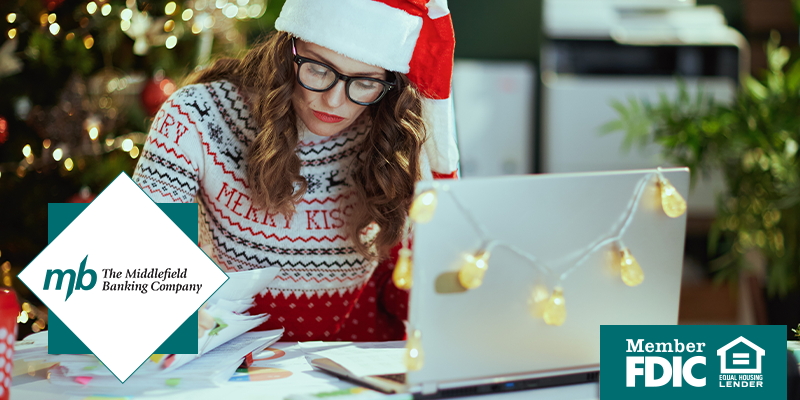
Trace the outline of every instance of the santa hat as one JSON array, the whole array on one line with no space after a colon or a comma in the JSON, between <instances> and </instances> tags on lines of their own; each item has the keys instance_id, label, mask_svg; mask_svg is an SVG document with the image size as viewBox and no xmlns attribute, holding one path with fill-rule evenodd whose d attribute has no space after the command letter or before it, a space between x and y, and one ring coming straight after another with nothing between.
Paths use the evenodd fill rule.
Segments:
<instances>
[{"instance_id":1,"label":"santa hat","mask_svg":"<svg viewBox=\"0 0 800 400\"><path fill-rule=\"evenodd\" d=\"M425 97L423 115L428 131L428 139L424 145L424 151L434 176L455 176L458 166L458 152L455 140L455 123L451 91L451 81L455 40L449 11L445 0L287 0L275 24L277 30L287 32L301 39L327 48L353 59L391 71L403 73L418 87Z\"/></svg>"}]
</instances>

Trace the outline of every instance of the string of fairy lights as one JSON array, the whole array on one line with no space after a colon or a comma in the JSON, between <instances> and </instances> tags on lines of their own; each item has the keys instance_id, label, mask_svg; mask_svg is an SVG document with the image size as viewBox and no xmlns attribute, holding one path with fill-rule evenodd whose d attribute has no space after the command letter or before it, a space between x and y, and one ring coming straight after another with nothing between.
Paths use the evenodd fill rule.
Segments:
<instances>
[{"instance_id":1,"label":"string of fairy lights","mask_svg":"<svg viewBox=\"0 0 800 400\"><path fill-rule=\"evenodd\" d=\"M449 185L441 184L420 193L413 201L409 215L411 220L417 224L427 223L433 218L440 194L446 194L451 198L459 211L478 237L480 244L476 250L465 252L461 257L458 273L458 282L466 290L475 290L480 287L489 268L491 255L494 250L501 247L518 255L546 277L543 281L556 282L551 292L543 283L535 285L528 301L531 317L542 318L547 325L560 326L566 321L567 314L564 293L564 281L573 273L583 267L592 254L610 245L619 255L620 279L628 286L633 287L642 283L646 275L630 250L623 242L623 238L639 207L645 190L654 181L660 192L662 209L669 218L676 218L684 214L687 207L684 198L658 169L640 179L625 210L607 234L597 239L577 253L577 260L568 268L558 275L548 264L514 245L492 237L484 226L460 200ZM406 290L411 289L413 265L411 260L412 254L407 237L403 244L393 276L393 281L397 287ZM421 370L424 362L424 353L421 342L422 332L417 329L411 329L406 346L405 363L409 371Z\"/></svg>"}]
</instances>

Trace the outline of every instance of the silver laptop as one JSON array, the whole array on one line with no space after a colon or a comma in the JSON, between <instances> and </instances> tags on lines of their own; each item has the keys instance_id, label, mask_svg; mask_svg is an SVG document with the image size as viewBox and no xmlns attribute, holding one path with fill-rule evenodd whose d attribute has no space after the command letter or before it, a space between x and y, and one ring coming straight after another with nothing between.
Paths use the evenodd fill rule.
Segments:
<instances>
[{"instance_id":1,"label":"silver laptop","mask_svg":"<svg viewBox=\"0 0 800 400\"><path fill-rule=\"evenodd\" d=\"M329 360L317 360L316 367L384 391L413 393L415 398L437 398L598 381L599 375L601 325L677 324L686 216L668 217L662 208L661 191L656 170L538 175L418 183L417 193L434 189L438 201L432 220L414 225L413 286L410 300L409 329L421 331L424 363L420 370L397 376L355 377ZM548 325L531 307L532 292L538 287L551 292L556 285L562 286L567 317L561 326ZM456 278L465 253L471 253L486 245L487 239L494 243L481 286L465 291ZM619 246L627 247L640 265L645 279L636 286L629 286L621 280ZM688 198L689 170L674 168L659 171L684 198Z\"/></svg>"}]
</instances>

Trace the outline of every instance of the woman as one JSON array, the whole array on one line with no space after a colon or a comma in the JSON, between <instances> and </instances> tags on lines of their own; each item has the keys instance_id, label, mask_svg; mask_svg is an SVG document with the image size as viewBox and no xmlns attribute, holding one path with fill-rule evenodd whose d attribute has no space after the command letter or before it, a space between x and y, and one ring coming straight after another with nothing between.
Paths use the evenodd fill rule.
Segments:
<instances>
[{"instance_id":1,"label":"woman","mask_svg":"<svg viewBox=\"0 0 800 400\"><path fill-rule=\"evenodd\" d=\"M257 298L251 312L272 314L262 329L285 328L284 338L291 340L386 340L403 339L407 294L393 287L390 278L393 265L387 259L406 231L406 219L416 180L455 175L457 157L452 132L452 107L449 96L453 44L452 25L445 7L392 1L392 6L374 0L287 0L276 23L277 33L247 53L243 60L223 59L204 71L189 85L176 92L157 113L133 179L157 202L199 202L201 207L201 245L208 245L216 262L229 272L276 266L281 268L277 278Z\"/></svg>"}]
</instances>

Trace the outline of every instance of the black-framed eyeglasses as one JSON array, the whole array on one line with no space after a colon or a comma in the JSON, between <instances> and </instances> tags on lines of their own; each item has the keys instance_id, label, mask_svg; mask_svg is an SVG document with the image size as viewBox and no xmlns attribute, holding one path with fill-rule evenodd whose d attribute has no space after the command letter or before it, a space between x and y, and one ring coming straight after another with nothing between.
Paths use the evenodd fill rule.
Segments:
<instances>
[{"instance_id":1,"label":"black-framed eyeglasses","mask_svg":"<svg viewBox=\"0 0 800 400\"><path fill-rule=\"evenodd\" d=\"M345 93L349 100L357 104L366 106L374 104L381 100L392 87L396 86L396 83L368 77L352 77L340 73L330 66L321 62L297 55L294 38L292 38L294 61L298 66L297 80L300 85L306 89L316 92L323 92L331 89L341 80L345 82Z\"/></svg>"}]
</instances>

